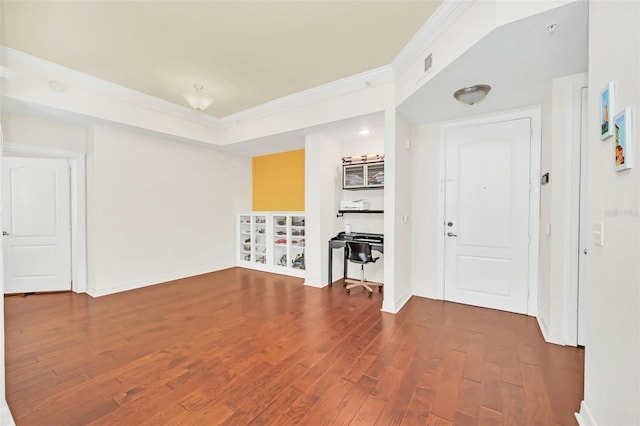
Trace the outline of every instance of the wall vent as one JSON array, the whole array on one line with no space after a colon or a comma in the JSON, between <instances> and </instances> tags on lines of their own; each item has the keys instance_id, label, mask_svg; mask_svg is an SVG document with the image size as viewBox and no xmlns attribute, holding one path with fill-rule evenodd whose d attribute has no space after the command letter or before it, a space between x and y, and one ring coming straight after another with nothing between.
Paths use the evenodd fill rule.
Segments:
<instances>
[{"instance_id":1,"label":"wall vent","mask_svg":"<svg viewBox=\"0 0 640 426\"><path fill-rule=\"evenodd\" d=\"M430 54L425 58L424 63L424 72L426 73L432 66L432 54Z\"/></svg>"}]
</instances>

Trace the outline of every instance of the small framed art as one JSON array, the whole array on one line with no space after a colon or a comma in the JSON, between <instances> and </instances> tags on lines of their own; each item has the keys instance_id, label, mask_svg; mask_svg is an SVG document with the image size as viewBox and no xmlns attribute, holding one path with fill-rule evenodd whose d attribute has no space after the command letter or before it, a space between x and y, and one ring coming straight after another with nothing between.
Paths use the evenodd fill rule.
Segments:
<instances>
[{"instance_id":1,"label":"small framed art","mask_svg":"<svg viewBox=\"0 0 640 426\"><path fill-rule=\"evenodd\" d=\"M612 116L611 116L614 106L614 82L610 81L604 89L600 93L600 122L601 126L600 131L600 137L602 141L613 135L613 131L611 121Z\"/></svg>"},{"instance_id":2,"label":"small framed art","mask_svg":"<svg viewBox=\"0 0 640 426\"><path fill-rule=\"evenodd\" d=\"M615 170L619 171L631 168L632 164L632 133L631 112L631 108L626 108L613 118L612 125L614 130L615 140L614 154L615 156Z\"/></svg>"}]
</instances>

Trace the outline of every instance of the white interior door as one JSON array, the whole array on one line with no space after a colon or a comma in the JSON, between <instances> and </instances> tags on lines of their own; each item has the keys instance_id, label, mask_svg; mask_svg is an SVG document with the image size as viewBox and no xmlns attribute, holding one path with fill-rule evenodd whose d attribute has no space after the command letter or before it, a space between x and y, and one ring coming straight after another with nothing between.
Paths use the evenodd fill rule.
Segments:
<instances>
[{"instance_id":1,"label":"white interior door","mask_svg":"<svg viewBox=\"0 0 640 426\"><path fill-rule=\"evenodd\" d=\"M531 119L526 118L459 128L448 129L446 133L445 240L445 300L520 313L527 313L528 289L529 212L529 196L530 188L529 175Z\"/></svg>"},{"instance_id":2,"label":"white interior door","mask_svg":"<svg viewBox=\"0 0 640 426\"><path fill-rule=\"evenodd\" d=\"M2 168L3 236L5 293L18 293L71 290L70 205L70 182L68 161L60 159L24 158L4 157Z\"/></svg>"}]
</instances>

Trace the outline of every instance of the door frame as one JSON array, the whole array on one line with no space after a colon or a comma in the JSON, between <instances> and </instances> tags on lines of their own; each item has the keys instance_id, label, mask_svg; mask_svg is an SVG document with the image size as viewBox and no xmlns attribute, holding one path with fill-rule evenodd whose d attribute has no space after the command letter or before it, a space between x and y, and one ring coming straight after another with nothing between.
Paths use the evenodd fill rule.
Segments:
<instances>
[{"instance_id":1,"label":"door frame","mask_svg":"<svg viewBox=\"0 0 640 426\"><path fill-rule=\"evenodd\" d=\"M565 284L565 298L564 303L565 309L564 328L564 345L578 346L579 287L580 283L579 268L581 260L585 261L580 252L580 229L586 230L586 221L581 221L581 208L586 209L586 201L581 198L580 188L583 183L581 179L581 171L582 163L588 164L585 155L587 151L587 136L583 131L583 124L582 119L586 121L588 117L583 115L583 101L586 105L588 100L582 98L582 88L588 88L588 76L585 72L572 77L569 81L570 90L569 111L571 118L568 139L568 147L570 151L569 194L570 198L569 211L569 225L566 230L566 239L569 243L566 251L567 261L565 267L565 274L568 278ZM588 127L584 124L584 131Z\"/></svg>"},{"instance_id":2,"label":"door frame","mask_svg":"<svg viewBox=\"0 0 640 426\"><path fill-rule=\"evenodd\" d=\"M448 129L474 126L518 119L530 119L532 130L530 148L530 168L529 178L530 182L529 203L529 235L530 241L528 257L528 290L527 315L537 316L538 312L539 241L540 181L541 129L541 106L535 106L501 113L493 114L455 121L445 124L441 127L439 168L438 227L436 285L436 296L444 301L445 287L445 195L446 151L446 133Z\"/></svg>"},{"instance_id":3,"label":"door frame","mask_svg":"<svg viewBox=\"0 0 640 426\"><path fill-rule=\"evenodd\" d=\"M30 145L5 143L2 150L2 156L22 156L36 158L67 159L69 163L70 169L71 237L71 265L72 291L79 293L86 293L87 283L87 258L86 235L86 194L85 189L86 185L85 154L80 152L68 151L34 146Z\"/></svg>"}]
</instances>

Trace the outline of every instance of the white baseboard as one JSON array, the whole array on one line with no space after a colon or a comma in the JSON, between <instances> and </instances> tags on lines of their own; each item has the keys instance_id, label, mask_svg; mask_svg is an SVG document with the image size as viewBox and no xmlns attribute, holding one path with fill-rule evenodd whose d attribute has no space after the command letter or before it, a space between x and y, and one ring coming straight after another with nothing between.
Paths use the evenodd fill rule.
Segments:
<instances>
[{"instance_id":1,"label":"white baseboard","mask_svg":"<svg viewBox=\"0 0 640 426\"><path fill-rule=\"evenodd\" d=\"M394 303L393 301L388 304L387 299L384 299L381 311L393 314L397 314L408 301L412 297L411 293L407 293L404 295Z\"/></svg>"},{"instance_id":2,"label":"white baseboard","mask_svg":"<svg viewBox=\"0 0 640 426\"><path fill-rule=\"evenodd\" d=\"M15 423L12 416L7 403L4 399L0 405L0 425L7 426L15 426Z\"/></svg>"},{"instance_id":3,"label":"white baseboard","mask_svg":"<svg viewBox=\"0 0 640 426\"><path fill-rule=\"evenodd\" d=\"M91 297L98 297L121 292L158 284L203 274L217 271L229 268L236 265L232 264L231 265L224 267L210 265L197 268L193 268L172 273L160 275L138 280L135 280L103 286L97 289L88 289L87 292Z\"/></svg>"},{"instance_id":4,"label":"white baseboard","mask_svg":"<svg viewBox=\"0 0 640 426\"><path fill-rule=\"evenodd\" d=\"M580 412L575 413L576 420L580 426L597 426L597 425L585 401L583 400L580 407Z\"/></svg>"},{"instance_id":5,"label":"white baseboard","mask_svg":"<svg viewBox=\"0 0 640 426\"><path fill-rule=\"evenodd\" d=\"M546 324L541 320L540 316L536 316L536 319L537 321L545 342L549 342L548 335L548 330Z\"/></svg>"}]
</instances>

